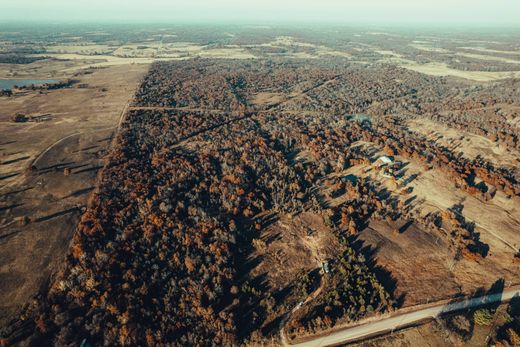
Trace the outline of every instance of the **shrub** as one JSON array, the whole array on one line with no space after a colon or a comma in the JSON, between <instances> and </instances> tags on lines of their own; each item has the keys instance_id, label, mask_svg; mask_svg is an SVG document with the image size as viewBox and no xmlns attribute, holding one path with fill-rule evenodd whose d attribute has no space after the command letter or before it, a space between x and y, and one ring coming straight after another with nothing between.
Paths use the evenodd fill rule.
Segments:
<instances>
[{"instance_id":1,"label":"shrub","mask_svg":"<svg viewBox=\"0 0 520 347\"><path fill-rule=\"evenodd\" d=\"M474 320L477 325L484 326L489 326L492 322L493 318L493 314L487 309L480 309L474 312Z\"/></svg>"}]
</instances>

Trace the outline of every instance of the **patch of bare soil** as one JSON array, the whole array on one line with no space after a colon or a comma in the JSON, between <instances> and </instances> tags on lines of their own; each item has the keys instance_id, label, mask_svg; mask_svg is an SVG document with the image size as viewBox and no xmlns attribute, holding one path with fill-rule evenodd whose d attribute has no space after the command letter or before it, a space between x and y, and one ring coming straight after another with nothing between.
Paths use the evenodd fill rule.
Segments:
<instances>
[{"instance_id":1,"label":"patch of bare soil","mask_svg":"<svg viewBox=\"0 0 520 347\"><path fill-rule=\"evenodd\" d=\"M313 291L319 289L318 283L307 293L302 292L302 282L312 277L311 281L317 282L319 279L317 275L324 261L335 258L339 255L337 250L342 247L330 228L325 225L321 216L306 211L293 217L287 215L275 221L261 231L260 238L253 241L256 250L251 254L250 259L255 265L250 272L247 277L253 281L263 281L265 290L282 299L280 304L275 307L266 321L264 328L277 332L278 325L273 323L278 323L282 317L299 303L312 300L314 294L319 294Z\"/></svg>"},{"instance_id":2,"label":"patch of bare soil","mask_svg":"<svg viewBox=\"0 0 520 347\"><path fill-rule=\"evenodd\" d=\"M259 106L263 106L280 103L281 102L285 100L286 98L285 94L279 93L264 92L260 92L260 93L255 94L250 102L254 105Z\"/></svg>"},{"instance_id":3,"label":"patch of bare soil","mask_svg":"<svg viewBox=\"0 0 520 347\"><path fill-rule=\"evenodd\" d=\"M260 238L265 242L265 248L259 247L253 255L262 261L250 272L253 277L265 274L270 287L277 288L285 288L298 278L302 271L309 271L320 268L322 261L337 256L338 243L337 239L329 228L324 225L322 216L307 212L298 215L293 218L284 217L263 230Z\"/></svg>"}]
</instances>

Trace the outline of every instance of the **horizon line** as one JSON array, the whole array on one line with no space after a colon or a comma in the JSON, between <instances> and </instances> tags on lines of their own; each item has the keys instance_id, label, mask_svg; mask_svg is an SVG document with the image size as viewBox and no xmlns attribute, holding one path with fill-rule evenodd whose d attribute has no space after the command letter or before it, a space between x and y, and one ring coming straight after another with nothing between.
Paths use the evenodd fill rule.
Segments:
<instances>
[{"instance_id":1,"label":"horizon line","mask_svg":"<svg viewBox=\"0 0 520 347\"><path fill-rule=\"evenodd\" d=\"M274 20L268 21L260 20L256 21L244 20L243 21L218 19L219 20L193 19L189 20L169 19L156 20L150 19L137 20L119 19L109 19L93 20L89 19L81 20L67 20L45 19L34 20L30 19L1 19L0 26L18 24L23 25L27 24L40 25L66 25L70 26L93 25L138 25L161 26L165 25L176 26L225 26L246 27L250 26L263 27L269 26L274 28L287 27L292 27L302 25L311 25L315 27L367 28L407 28L411 27L424 28L446 29L461 28L473 28L477 27L485 29L503 28L520 29L520 22L501 22L503 23L489 22L482 23L476 22L441 22L435 21L427 22L423 21L417 22L405 22L389 21L385 22L351 21L346 22L338 21L298 20Z\"/></svg>"}]
</instances>

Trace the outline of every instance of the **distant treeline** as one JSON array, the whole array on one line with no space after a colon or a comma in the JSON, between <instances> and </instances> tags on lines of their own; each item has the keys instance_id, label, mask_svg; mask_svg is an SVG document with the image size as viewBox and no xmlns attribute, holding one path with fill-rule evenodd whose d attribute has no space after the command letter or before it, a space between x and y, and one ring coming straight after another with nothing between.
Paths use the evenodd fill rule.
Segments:
<instances>
[{"instance_id":1,"label":"distant treeline","mask_svg":"<svg viewBox=\"0 0 520 347\"><path fill-rule=\"evenodd\" d=\"M70 80L55 82L57 83L32 84L25 86L15 86L16 89L37 90L51 90L65 88L69 87L79 82L79 80L69 79Z\"/></svg>"},{"instance_id":2,"label":"distant treeline","mask_svg":"<svg viewBox=\"0 0 520 347\"><path fill-rule=\"evenodd\" d=\"M40 60L46 59L46 57L38 57L28 56L16 54L0 54L0 63L7 64L29 64L34 62Z\"/></svg>"}]
</instances>

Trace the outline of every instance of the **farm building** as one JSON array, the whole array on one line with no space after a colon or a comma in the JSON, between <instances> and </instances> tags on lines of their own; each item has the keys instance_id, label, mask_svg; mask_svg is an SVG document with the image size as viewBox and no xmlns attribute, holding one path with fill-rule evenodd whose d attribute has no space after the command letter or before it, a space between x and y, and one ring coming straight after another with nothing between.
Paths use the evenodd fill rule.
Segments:
<instances>
[{"instance_id":1,"label":"farm building","mask_svg":"<svg viewBox=\"0 0 520 347\"><path fill-rule=\"evenodd\" d=\"M393 161L390 157L384 156L380 156L376 161L376 165L379 167L381 167L392 164L393 162Z\"/></svg>"}]
</instances>

